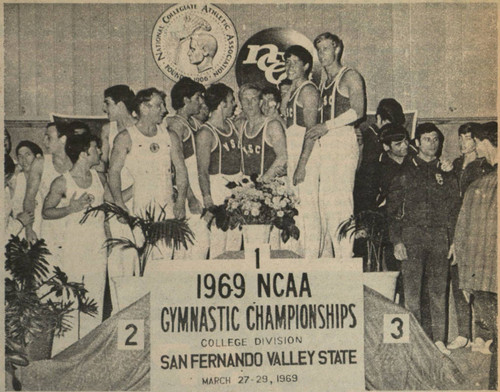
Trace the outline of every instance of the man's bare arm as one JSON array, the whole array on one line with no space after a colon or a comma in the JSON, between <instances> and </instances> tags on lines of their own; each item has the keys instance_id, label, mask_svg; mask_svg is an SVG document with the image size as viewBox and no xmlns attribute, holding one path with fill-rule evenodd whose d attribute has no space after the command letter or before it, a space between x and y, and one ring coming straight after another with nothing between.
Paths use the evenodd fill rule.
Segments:
<instances>
[{"instance_id":1,"label":"man's bare arm","mask_svg":"<svg viewBox=\"0 0 500 392\"><path fill-rule=\"evenodd\" d=\"M110 125L111 124L107 123L102 126L100 137L101 143L101 152L102 152L100 164L94 169L98 172L106 173L108 169L109 165L109 158L110 146L109 141Z\"/></svg>"},{"instance_id":2,"label":"man's bare arm","mask_svg":"<svg viewBox=\"0 0 500 392\"><path fill-rule=\"evenodd\" d=\"M187 125L175 118L170 118L168 124L168 129L175 132L178 136L181 142L184 140L184 136L187 132L191 132L187 129ZM191 181L197 181L197 179L188 178L188 182L187 193L186 195L189 205L191 205L199 202L195 197L191 187Z\"/></svg>"},{"instance_id":3,"label":"man's bare arm","mask_svg":"<svg viewBox=\"0 0 500 392\"><path fill-rule=\"evenodd\" d=\"M43 218L48 220L61 219L73 213L83 210L90 202L90 197L86 192L77 199L75 194L72 195L68 206L61 207L57 207L66 192L66 180L63 176L59 176L52 182L49 193L45 199L42 211Z\"/></svg>"},{"instance_id":4,"label":"man's bare arm","mask_svg":"<svg viewBox=\"0 0 500 392\"><path fill-rule=\"evenodd\" d=\"M287 162L287 155L286 138L284 130L279 120L273 120L268 123L267 129L267 138L273 148L276 155L276 159L266 172L262 177L262 181L267 181L276 177L283 173Z\"/></svg>"},{"instance_id":5,"label":"man's bare arm","mask_svg":"<svg viewBox=\"0 0 500 392\"><path fill-rule=\"evenodd\" d=\"M215 142L214 137L210 130L205 127L201 127L195 137L197 157L198 176L199 184L202 194L204 207L209 207L213 205L213 201L211 196L209 168L211 151L213 143Z\"/></svg>"},{"instance_id":6,"label":"man's bare arm","mask_svg":"<svg viewBox=\"0 0 500 392\"><path fill-rule=\"evenodd\" d=\"M298 98L302 105L304 116L304 123L306 127L306 133L317 124L318 117L319 97L319 92L313 85L307 85L302 90ZM306 166L313 149L316 140L310 139L305 137L304 140L301 153L294 176L294 185L297 185L304 181Z\"/></svg>"},{"instance_id":7,"label":"man's bare arm","mask_svg":"<svg viewBox=\"0 0 500 392\"><path fill-rule=\"evenodd\" d=\"M121 182L121 173L124 166L127 155L129 153L131 146L131 139L128 131L124 130L117 135L114 141L113 148L111 153L109 169L108 173L110 190L115 204L124 209L128 210L125 205L122 195Z\"/></svg>"},{"instance_id":8,"label":"man's bare arm","mask_svg":"<svg viewBox=\"0 0 500 392\"><path fill-rule=\"evenodd\" d=\"M176 183L178 192L178 196L174 208L174 212L176 212L176 218L181 218L185 217L185 206L188 183L188 178L186 166L184 160L182 145L181 140L177 134L173 131L169 131L172 145L171 152L171 159L176 171Z\"/></svg>"},{"instance_id":9,"label":"man's bare arm","mask_svg":"<svg viewBox=\"0 0 500 392\"><path fill-rule=\"evenodd\" d=\"M24 198L23 203L23 212L33 214L36 207L36 196L38 193L41 180L43 172L44 164L44 157L38 157L33 161L30 172L27 179L26 185L26 189ZM32 227L32 223L25 226L26 232L26 236L29 242L31 242L37 239Z\"/></svg>"}]
</instances>

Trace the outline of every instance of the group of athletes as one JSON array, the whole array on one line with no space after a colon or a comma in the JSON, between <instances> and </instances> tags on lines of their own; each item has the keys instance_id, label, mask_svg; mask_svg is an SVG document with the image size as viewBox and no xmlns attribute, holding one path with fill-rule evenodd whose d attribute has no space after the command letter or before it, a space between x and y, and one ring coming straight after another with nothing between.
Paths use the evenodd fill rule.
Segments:
<instances>
[{"instance_id":1,"label":"group of athletes","mask_svg":"<svg viewBox=\"0 0 500 392\"><path fill-rule=\"evenodd\" d=\"M109 277L137 275L136 257L129 250L106 252L102 245L107 237L131 237L130 228L115 219L105 226L103 214L79 224L86 208L108 201L135 215L141 215L150 204L164 207L169 218L186 218L194 236L194 244L187 250L162 249L158 259L212 259L228 251L242 249L241 234L238 230L225 232L207 224L211 215L202 211L223 203L232 191L225 185L246 175L257 175L262 182L281 177L286 179L300 200L296 221L301 237L281 245L305 258L336 257L350 258L353 254L353 238L339 239L338 226L353 214L355 180L361 152L365 156L368 150L362 151L359 132L354 129L366 114L366 94L364 80L356 70L342 65L343 41L332 33L323 33L313 41L325 77L318 88L309 78L313 65L313 55L302 46L292 45L284 53L286 79L276 88L244 83L237 93L241 111L236 115L236 92L221 82L206 87L186 77L179 80L170 91L171 105L176 114L167 115L165 93L155 88L148 88L135 93L126 85L115 85L104 90L104 111L110 117L99 138L93 135L85 124L77 122L62 126L51 123L46 128L45 139L46 155L30 141L17 146L16 152L21 170L10 183L11 221L6 224L12 234L23 233L29 241L44 238L52 254L53 263L60 266L74 280L83 281L90 296L96 300L101 315L82 324L82 336L102 320L106 271ZM394 100L382 100L377 111L376 142L397 165L385 171L396 174L407 154L408 136L404 126L402 107ZM422 282L422 272L410 270L424 266L423 255L414 254L413 238L401 238L401 188L411 189L404 184L388 198L388 211L395 217L391 231L396 239L394 253L397 260L416 259L421 261L403 269L406 298L413 313L420 313L420 288L410 282ZM417 132L419 150L414 158L423 162L435 162L442 133L428 124ZM434 323L439 323L435 341L443 341L439 312L445 318L442 303L446 286L431 279L431 288L441 301L431 300ZM435 197L440 198L449 181L439 163L431 170L439 186ZM444 222L448 222L450 202L437 210L435 215ZM424 199L427 194L419 194L428 184L424 183L414 191ZM438 271L437 264L429 261L431 275ZM407 215L411 208L406 199L402 203ZM423 206L420 199L415 201L417 210Z\"/></svg>"}]
</instances>

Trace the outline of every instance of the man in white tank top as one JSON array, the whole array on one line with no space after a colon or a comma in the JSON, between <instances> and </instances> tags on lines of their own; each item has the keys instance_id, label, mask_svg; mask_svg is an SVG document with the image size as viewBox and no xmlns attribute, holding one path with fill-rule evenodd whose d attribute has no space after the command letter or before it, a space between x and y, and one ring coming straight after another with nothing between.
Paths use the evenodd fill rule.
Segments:
<instances>
[{"instance_id":1,"label":"man in white tank top","mask_svg":"<svg viewBox=\"0 0 500 392\"><path fill-rule=\"evenodd\" d=\"M209 231L205 221L201 218L202 208L201 202L202 198L201 191L199 187L196 155L195 136L199 126L192 116L198 114L204 101L203 97L205 89L203 85L194 81L190 78L184 77L179 80L173 87L171 91L171 102L173 108L177 113L166 118L168 130L176 133L182 142L183 151L183 155L187 170L189 183L187 193L187 199L188 209L186 213L188 219L188 223L194 234L194 243L187 252L183 248L175 252L174 257L176 259L188 258L191 259L206 259L208 255L209 241Z\"/></svg>"},{"instance_id":2,"label":"man in white tank top","mask_svg":"<svg viewBox=\"0 0 500 392\"><path fill-rule=\"evenodd\" d=\"M71 135L67 138L66 153L73 163L72 169L56 178L51 184L49 192L45 199L42 212L44 219L56 221L61 229L65 234L62 250L62 256L59 266L68 276L69 281L84 283L88 298L94 299L98 307L98 314L94 317L80 313L80 329L74 321L73 328L60 339L55 339L53 353L60 351L88 333L102 322L106 269L106 253L103 245L106 238L104 230L104 214L90 217L86 223L80 224L85 209L90 206L96 206L103 203L105 182L104 175L99 176L95 170L90 168L97 166L100 162L100 150L97 137L87 134Z\"/></svg>"},{"instance_id":3,"label":"man in white tank top","mask_svg":"<svg viewBox=\"0 0 500 392\"><path fill-rule=\"evenodd\" d=\"M121 171L126 164L134 180L132 214L142 214L149 205L166 207L168 218L185 218L185 202L188 184L186 167L184 162L181 143L179 137L174 132L170 132L162 125L162 121L167 112L164 101L165 94L153 87L137 92L133 107L138 119L136 124L120 132L115 139L111 155L109 169L109 183L114 202L123 209L129 211L122 197ZM174 204L171 167L173 163L176 169L178 193L177 199ZM171 258L171 251L164 250L162 258Z\"/></svg>"},{"instance_id":4,"label":"man in white tank top","mask_svg":"<svg viewBox=\"0 0 500 392\"><path fill-rule=\"evenodd\" d=\"M136 94L126 85L115 85L108 88L104 92L103 110L107 115L110 122L103 125L100 136L101 140L102 150L101 163L97 169L97 171L103 172L108 175L109 161L115 138L120 132L135 124L136 120L132 115L132 105ZM132 276L137 269L137 253L132 249L123 249L116 247L112 249L108 255L108 275L110 279L110 289L113 306L113 313L119 310L118 301L114 279L118 277L128 276ZM133 238L132 234L129 227L119 222L116 218L108 220L110 236L113 238ZM133 179L128 169L124 167L121 173L121 184L122 192L126 190L132 191ZM132 209L132 197L125 203L128 209Z\"/></svg>"},{"instance_id":5,"label":"man in white tank top","mask_svg":"<svg viewBox=\"0 0 500 392\"><path fill-rule=\"evenodd\" d=\"M71 169L73 164L65 152L65 145L67 137L70 132L66 127L56 127L55 123L49 123L46 128L44 139L44 143L47 153L42 157L38 157L33 161L30 172L26 182L26 191L23 203L23 210L32 214L35 210L38 196L39 200L43 201L48 193L52 182L55 178ZM31 242L37 239L37 235L45 239L48 247L52 254L51 259L57 262L62 244L64 232L60 228L57 223L47 221L42 218L40 233L35 233L31 225L26 225L26 238Z\"/></svg>"},{"instance_id":6,"label":"man in white tank top","mask_svg":"<svg viewBox=\"0 0 500 392\"><path fill-rule=\"evenodd\" d=\"M366 115L366 96L364 80L356 70L342 66L341 59L343 48L343 42L339 37L330 33L323 33L315 39L314 43L320 61L326 74L326 78L323 82L320 89L322 101L322 122L308 131L306 137L310 140L319 140L320 152L320 201L322 240L321 251L323 256L331 256L333 250L335 257L352 258L352 241L349 236L343 241L338 241L338 226L352 215L354 206L353 199L354 181L359 155L359 148L354 125Z\"/></svg>"}]
</instances>

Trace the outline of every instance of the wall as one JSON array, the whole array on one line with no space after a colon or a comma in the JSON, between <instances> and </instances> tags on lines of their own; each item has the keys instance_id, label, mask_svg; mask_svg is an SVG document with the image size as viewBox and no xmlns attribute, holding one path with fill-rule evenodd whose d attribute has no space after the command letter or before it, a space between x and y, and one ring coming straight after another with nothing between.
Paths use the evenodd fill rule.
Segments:
<instances>
[{"instance_id":1,"label":"wall","mask_svg":"<svg viewBox=\"0 0 500 392\"><path fill-rule=\"evenodd\" d=\"M497 4L320 4L220 4L221 8L229 15L236 27L241 45L256 32L269 27L292 27L312 39L324 30L340 34L345 43L344 62L358 69L366 80L369 110L374 110L378 101L384 97L395 97L408 109L418 109L420 118L496 117L497 65ZM167 90L174 84L163 75L154 62L151 52L151 31L157 19L171 4L6 4L4 8L5 28L5 115L7 120L47 120L50 112L93 115L102 114L102 92L108 86L120 83L129 84L134 90L151 86ZM234 67L222 81L235 88Z\"/></svg>"}]
</instances>

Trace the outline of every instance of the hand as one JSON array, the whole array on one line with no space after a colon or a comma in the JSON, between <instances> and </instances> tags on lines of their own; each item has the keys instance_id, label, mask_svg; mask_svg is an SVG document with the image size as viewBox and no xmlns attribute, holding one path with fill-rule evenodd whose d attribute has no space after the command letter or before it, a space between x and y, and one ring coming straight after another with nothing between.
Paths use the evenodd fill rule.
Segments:
<instances>
[{"instance_id":1,"label":"hand","mask_svg":"<svg viewBox=\"0 0 500 392\"><path fill-rule=\"evenodd\" d=\"M186 216L185 203L175 203L173 207L173 209L174 215L176 219L184 219Z\"/></svg>"},{"instance_id":2,"label":"hand","mask_svg":"<svg viewBox=\"0 0 500 392\"><path fill-rule=\"evenodd\" d=\"M408 259L408 258L405 246L403 243L399 243L394 246L394 255L397 260L403 261Z\"/></svg>"},{"instance_id":3,"label":"hand","mask_svg":"<svg viewBox=\"0 0 500 392\"><path fill-rule=\"evenodd\" d=\"M34 220L34 213L32 212L24 212L24 211L18 214L17 213L16 219L20 221L24 228L25 225L26 226L33 224Z\"/></svg>"},{"instance_id":4,"label":"hand","mask_svg":"<svg viewBox=\"0 0 500 392\"><path fill-rule=\"evenodd\" d=\"M37 241L37 239L38 239L36 234L31 227L29 229L27 226L26 231L26 238L29 243L33 243Z\"/></svg>"},{"instance_id":5,"label":"hand","mask_svg":"<svg viewBox=\"0 0 500 392\"><path fill-rule=\"evenodd\" d=\"M190 213L194 215L200 215L202 212L202 206L200 202L199 202L197 198L193 197L192 199L188 199L188 205Z\"/></svg>"},{"instance_id":6,"label":"hand","mask_svg":"<svg viewBox=\"0 0 500 392\"><path fill-rule=\"evenodd\" d=\"M325 135L328 131L326 124L322 123L318 124L306 131L305 138L308 139L317 140L321 137Z\"/></svg>"},{"instance_id":7,"label":"hand","mask_svg":"<svg viewBox=\"0 0 500 392\"><path fill-rule=\"evenodd\" d=\"M70 200L69 206L72 213L78 212L84 209L88 206L89 206L91 202L91 198L89 194L85 191L77 200L76 197L76 192L74 192Z\"/></svg>"},{"instance_id":8,"label":"hand","mask_svg":"<svg viewBox=\"0 0 500 392\"><path fill-rule=\"evenodd\" d=\"M444 159L440 159L441 167L441 168L444 172L448 172L452 170L453 168L453 164L448 160Z\"/></svg>"},{"instance_id":9,"label":"hand","mask_svg":"<svg viewBox=\"0 0 500 392\"><path fill-rule=\"evenodd\" d=\"M306 174L306 171L305 166L301 165L298 165L295 171L293 178L293 185L297 186L299 184L304 182Z\"/></svg>"},{"instance_id":10,"label":"hand","mask_svg":"<svg viewBox=\"0 0 500 392\"><path fill-rule=\"evenodd\" d=\"M454 244L451 244L449 250L447 257L450 261L450 258L452 261L450 265L455 266L453 265L457 265L457 263L455 255L455 248Z\"/></svg>"}]
</instances>

